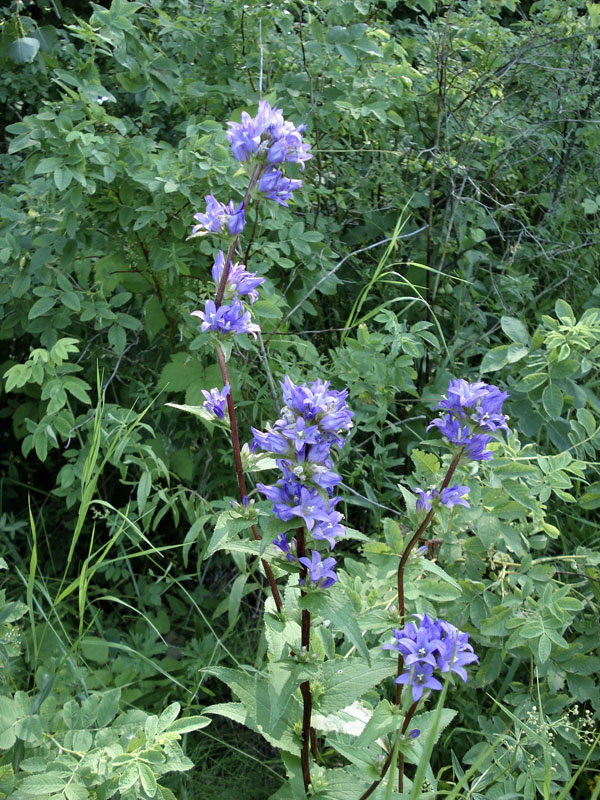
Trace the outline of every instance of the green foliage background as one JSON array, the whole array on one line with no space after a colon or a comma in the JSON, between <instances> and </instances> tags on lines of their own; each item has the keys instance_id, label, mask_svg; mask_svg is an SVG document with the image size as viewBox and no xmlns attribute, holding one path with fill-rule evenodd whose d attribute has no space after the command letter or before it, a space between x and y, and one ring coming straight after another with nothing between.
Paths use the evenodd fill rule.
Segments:
<instances>
[{"instance_id":1,"label":"green foliage background","mask_svg":"<svg viewBox=\"0 0 600 800\"><path fill-rule=\"evenodd\" d=\"M244 438L276 415L268 379L329 377L337 388L348 386L357 427L341 465L347 522L370 540L339 545L353 599L374 647L394 621L376 609L385 604L405 500L398 486L434 483L443 472L441 462L423 449L432 408L451 377L489 380L510 391L511 438L493 465L474 476L482 502L434 530L432 548L463 594L431 575L414 590L415 609L440 608L471 632L483 662L476 679L452 697L460 716L434 762L449 787L460 779L460 764L475 763L483 741L504 732L503 748L468 797L549 796L541 737L556 732L555 794L575 776L567 796L587 798L594 755L586 756L599 709L597 640L599 589L600 287L598 283L600 103L599 3L511 0L291 2L158 0L99 4L39 0L0 10L0 99L3 105L0 211L2 429L0 547L6 562L5 601L19 604L4 616L6 649L0 692L13 735L0 740L0 796L10 796L18 769L29 757L30 776L65 757L55 742L89 755L99 743L91 738L65 745L59 706L110 691L123 729L178 702L190 716L227 694L207 666L264 663L267 644L260 635L261 577L252 558L208 549L216 519L236 495L231 449L223 430L177 413L164 402L201 404L201 391L221 382L213 354L189 314L211 291L210 268L218 246L213 239L187 241L193 216L207 194L240 200L246 184L225 139L225 121L255 108L259 96L279 103L287 119L305 123L314 154L290 210L262 206L244 243L246 263L267 278L255 310L266 350L244 340L236 344L232 379ZM197 770L153 784L145 770L117 760L107 774L71 793L57 782L54 797L211 796L215 775L235 792L240 762L277 789L280 771L274 749L222 721L184 741ZM174 771L190 768L174 750L159 762ZM164 747L147 729L139 752ZM105 723L92 714L81 729Z\"/></svg>"}]
</instances>

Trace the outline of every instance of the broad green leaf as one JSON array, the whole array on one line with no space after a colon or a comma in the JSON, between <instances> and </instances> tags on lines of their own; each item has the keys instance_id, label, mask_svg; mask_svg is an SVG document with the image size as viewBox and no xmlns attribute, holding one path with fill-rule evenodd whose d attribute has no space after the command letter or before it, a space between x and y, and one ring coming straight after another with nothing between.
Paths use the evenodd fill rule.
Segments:
<instances>
[{"instance_id":1,"label":"broad green leaf","mask_svg":"<svg viewBox=\"0 0 600 800\"><path fill-rule=\"evenodd\" d=\"M543 406L546 412L551 419L558 419L562 413L564 398L562 390L554 384L549 384L544 390L542 397Z\"/></svg>"},{"instance_id":2,"label":"broad green leaf","mask_svg":"<svg viewBox=\"0 0 600 800\"><path fill-rule=\"evenodd\" d=\"M525 324L520 320L514 317L502 316L501 319L501 326L503 331L509 339L518 344L527 345L529 342L529 335Z\"/></svg>"},{"instance_id":3,"label":"broad green leaf","mask_svg":"<svg viewBox=\"0 0 600 800\"><path fill-rule=\"evenodd\" d=\"M397 666L396 658L381 658L373 660L369 666L363 658L347 658L324 662L320 667L320 681L326 689L323 695L315 704L315 710L324 715L337 711L349 705L380 683L386 678L396 674Z\"/></svg>"},{"instance_id":4,"label":"broad green leaf","mask_svg":"<svg viewBox=\"0 0 600 800\"><path fill-rule=\"evenodd\" d=\"M208 726L211 722L210 718L200 715L185 717L176 721L169 725L167 729L169 733L185 734Z\"/></svg>"},{"instance_id":5,"label":"broad green leaf","mask_svg":"<svg viewBox=\"0 0 600 800\"><path fill-rule=\"evenodd\" d=\"M306 595L300 602L301 607L306 608L314 614L318 614L324 620L330 620L334 628L342 632L357 649L358 653L370 664L371 662L370 655L356 619L356 613L349 598L339 584L335 585L326 591L314 592Z\"/></svg>"},{"instance_id":6,"label":"broad green leaf","mask_svg":"<svg viewBox=\"0 0 600 800\"><path fill-rule=\"evenodd\" d=\"M12 42L8 48L7 53L10 58L17 63L24 63L32 61L35 57L40 47L40 43L37 39L30 37L22 37Z\"/></svg>"}]
</instances>

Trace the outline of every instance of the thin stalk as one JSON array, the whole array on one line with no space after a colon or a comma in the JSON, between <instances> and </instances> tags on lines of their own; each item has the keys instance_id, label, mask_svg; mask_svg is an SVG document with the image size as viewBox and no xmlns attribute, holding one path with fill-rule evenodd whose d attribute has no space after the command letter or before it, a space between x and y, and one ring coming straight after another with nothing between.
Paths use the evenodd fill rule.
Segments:
<instances>
[{"instance_id":1,"label":"thin stalk","mask_svg":"<svg viewBox=\"0 0 600 800\"><path fill-rule=\"evenodd\" d=\"M313 754L316 747L316 734L311 738L312 699L309 680L300 684L300 689L303 700L301 767L305 791L308 793L311 784L309 754L312 743L313 747ZM301 622L301 648L308 654L310 646L310 612L303 608ZM304 528L297 528L297 558L306 558ZM305 581L308 572L307 567L303 566L299 576L301 581ZM305 592L301 589L301 597L305 596Z\"/></svg>"},{"instance_id":2,"label":"thin stalk","mask_svg":"<svg viewBox=\"0 0 600 800\"><path fill-rule=\"evenodd\" d=\"M391 765L394 760L394 749L392 749L389 754L383 766L380 778L372 783L370 787L362 794L359 800L366 800L372 794L382 781ZM404 735L416 711L419 702L417 699L410 707L405 718L400 732L400 736Z\"/></svg>"},{"instance_id":3,"label":"thin stalk","mask_svg":"<svg viewBox=\"0 0 600 800\"><path fill-rule=\"evenodd\" d=\"M231 387L225 356L221 346L216 344L216 353L224 386L229 384L230 390L226 400L229 414L231 441L238 486L241 501L243 502L247 495L242 466L238 427ZM232 239L226 255L224 267L215 297L215 308L219 308L222 302L232 261L239 238L239 234ZM274 576L269 564L265 560L261 559L262 566L268 581L274 601L278 611L282 611L283 605ZM254 170L242 202L244 211L247 209L252 191L264 169L264 165L258 164ZM261 538L255 525L251 525L251 530L254 539L260 542Z\"/></svg>"},{"instance_id":4,"label":"thin stalk","mask_svg":"<svg viewBox=\"0 0 600 800\"><path fill-rule=\"evenodd\" d=\"M397 577L398 601L398 607L400 619L400 628L404 628L405 618L404 575L404 569L412 550L429 525L434 516L435 510L431 508L404 550L399 563ZM464 446L453 458L440 488L440 492L447 488L458 465L464 450ZM398 765L398 777L399 791L402 791L404 772L404 759L402 756ZM404 669L404 656L399 652L397 668L397 678L401 675ZM399 707L401 703L403 685L397 682L395 702Z\"/></svg>"},{"instance_id":5,"label":"thin stalk","mask_svg":"<svg viewBox=\"0 0 600 800\"><path fill-rule=\"evenodd\" d=\"M243 501L247 495L241 459L241 452L235 407L231 390L226 398L229 415L231 440L240 499ZM283 605L274 576L269 564L265 560L261 559L262 566L270 586L271 592L278 611L282 611ZM217 343L216 352L224 386L230 383L228 371L224 353L221 347ZM252 537L258 541L262 540L255 525L251 525Z\"/></svg>"},{"instance_id":6,"label":"thin stalk","mask_svg":"<svg viewBox=\"0 0 600 800\"><path fill-rule=\"evenodd\" d=\"M222 303L223 298L232 261L239 239L239 234L232 239L225 258L225 264L217 290L215 301L215 307L218 309ZM259 163L256 167L252 176L244 197L242 203L244 212L248 207L252 190L258 181L265 166Z\"/></svg>"}]
</instances>

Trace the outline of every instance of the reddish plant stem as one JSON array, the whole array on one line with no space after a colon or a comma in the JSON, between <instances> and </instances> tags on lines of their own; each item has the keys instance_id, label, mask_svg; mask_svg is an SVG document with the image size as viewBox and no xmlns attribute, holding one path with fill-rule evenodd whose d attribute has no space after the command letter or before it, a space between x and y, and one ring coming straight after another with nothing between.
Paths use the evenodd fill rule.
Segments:
<instances>
[{"instance_id":1,"label":"reddish plant stem","mask_svg":"<svg viewBox=\"0 0 600 800\"><path fill-rule=\"evenodd\" d=\"M247 494L243 472L236 414L231 389L226 399L229 415L231 440L240 499L243 501ZM282 611L283 605L274 576L269 564L265 560L261 559L262 566L270 586L271 592L278 611ZM216 353L224 385L230 384L228 372L224 354L222 348L217 344ZM260 541L261 537L255 525L251 525L253 539Z\"/></svg>"},{"instance_id":2,"label":"reddish plant stem","mask_svg":"<svg viewBox=\"0 0 600 800\"><path fill-rule=\"evenodd\" d=\"M239 234L232 239L225 258L225 262L223 272L217 290L215 298L215 306L218 310L222 302L232 261L239 238ZM248 206L252 190L256 184L260 177L265 166L259 163L254 171L242 202L242 206L245 212Z\"/></svg>"},{"instance_id":3,"label":"reddish plant stem","mask_svg":"<svg viewBox=\"0 0 600 800\"><path fill-rule=\"evenodd\" d=\"M399 563L397 577L398 601L398 607L400 619L400 628L404 628L405 618L404 575L404 569L412 550L429 525L436 511L431 508L404 550ZM458 465L464 450L464 446L453 458L440 488L440 492L447 488ZM398 764L398 777L399 791L402 791L404 772L404 759L401 755ZM401 702L403 685L396 683L395 703L400 706ZM404 657L400 652L398 657L397 674L398 678L402 673L404 668Z\"/></svg>"},{"instance_id":4,"label":"reddish plant stem","mask_svg":"<svg viewBox=\"0 0 600 800\"><path fill-rule=\"evenodd\" d=\"M359 800L366 800L372 794L382 781L391 765L394 747L390 747L390 751L383 766L380 778L372 783L370 787L362 794ZM416 710L419 701L414 701L410 707L404 720L401 730L400 735L404 735ZM400 759L403 763L403 755L400 753Z\"/></svg>"},{"instance_id":5,"label":"reddish plant stem","mask_svg":"<svg viewBox=\"0 0 600 800\"><path fill-rule=\"evenodd\" d=\"M301 767L305 791L308 793L311 784L309 754L312 743L313 749L313 755L316 748L316 733L313 742L311 734L312 699L309 681L304 681L299 685L303 700ZM310 612L303 608L301 622L301 650L308 655L310 646ZM296 544L298 558L304 558L306 554L304 532L304 528L297 528ZM300 573L300 580L305 582L308 572L307 567L303 566ZM301 596L304 597L306 593L301 589Z\"/></svg>"}]
</instances>

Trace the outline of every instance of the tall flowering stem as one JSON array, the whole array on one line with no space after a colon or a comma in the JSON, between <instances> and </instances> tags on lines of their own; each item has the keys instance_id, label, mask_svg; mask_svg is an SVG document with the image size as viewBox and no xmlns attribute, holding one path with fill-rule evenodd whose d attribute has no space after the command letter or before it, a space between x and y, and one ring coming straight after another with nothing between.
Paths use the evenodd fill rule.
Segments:
<instances>
[{"instance_id":1,"label":"tall flowering stem","mask_svg":"<svg viewBox=\"0 0 600 800\"><path fill-rule=\"evenodd\" d=\"M399 563L397 575L398 607L400 622L400 626L403 627L405 622L404 572L405 566L414 547L428 528L435 514L435 509L431 508L404 550ZM451 463L441 486L441 492L448 487L454 473L460 461L463 452L463 448L455 455ZM397 683L396 690L396 704L401 705L402 685ZM398 667L397 674L401 675L404 668L404 660L401 652L398 657Z\"/></svg>"},{"instance_id":2,"label":"tall flowering stem","mask_svg":"<svg viewBox=\"0 0 600 800\"><path fill-rule=\"evenodd\" d=\"M392 763L395 748L391 747L388 755L383 765L380 778L371 784L371 785L361 796L358 800L366 800L375 790L379 785L387 773ZM417 700L412 703L403 722L401 729L397 736L404 736L416 711L419 701ZM401 753L401 761L403 757Z\"/></svg>"},{"instance_id":3,"label":"tall flowering stem","mask_svg":"<svg viewBox=\"0 0 600 800\"><path fill-rule=\"evenodd\" d=\"M304 162L311 158L310 145L303 141L302 134L305 126L296 126L283 118L282 112L265 101L260 101L256 118L243 111L241 123L230 122L227 137L231 144L233 156L240 162L248 162L250 178L243 200L236 206L234 201L224 204L211 194L205 197L206 205L205 211L194 215L196 222L190 238L212 234L227 237L229 242L225 258L220 250L212 271L216 286L215 300L206 300L204 311L198 310L191 313L202 320L201 331L212 331L216 339L216 353L224 386L222 390L215 388L205 394L204 408L216 417L223 419L226 401L230 426L231 440L240 499L244 504L247 497L243 471L236 413L225 357L220 337L248 333L255 337L261 330L251 319L251 314L238 296L247 296L250 305L258 298L257 287L265 280L247 271L243 265L232 263L240 236L246 224L246 214L254 189L258 186L258 191L278 204L286 206L294 191L302 185L302 181L287 178L277 166L287 162L297 162L304 170ZM262 558L262 564L277 608L280 612L283 606L273 573L268 563ZM257 541L261 538L256 527L251 525L252 535ZM226 296L234 298L229 306L222 303Z\"/></svg>"},{"instance_id":4,"label":"tall flowering stem","mask_svg":"<svg viewBox=\"0 0 600 800\"><path fill-rule=\"evenodd\" d=\"M274 456L282 477L273 485L257 484L257 489L273 503L273 514L284 522L303 521L296 531L296 537L290 542L284 532L272 542L289 565L297 565L301 597L311 592L329 589L337 580L334 568L337 561L332 557L323 559L318 547L327 543L330 551L346 532L341 522L343 515L334 509L339 498L333 497L334 488L341 482L341 477L333 468L333 448L342 449L352 424L352 413L346 406L347 391L332 390L329 383L318 379L309 384L296 385L287 375L281 385L284 404L278 419L263 432L253 428L253 449L259 449ZM307 794L310 786L310 750L317 759L316 732L311 728L312 700L309 680L299 684L303 702L301 764L304 786ZM311 615L307 609L303 609L301 619L301 656L309 658ZM311 558L307 555L306 536L311 536Z\"/></svg>"},{"instance_id":5,"label":"tall flowering stem","mask_svg":"<svg viewBox=\"0 0 600 800\"><path fill-rule=\"evenodd\" d=\"M404 685L411 689L413 702L407 713L402 729L404 733L424 692L443 688L433 671L456 672L465 682L468 676L463 666L478 660L468 640L468 634L461 632L445 621L431 620L425 614L418 629L414 623L405 624L404 569L412 551L432 521L437 508L442 504L451 509L456 505L470 506L466 498L470 487L449 484L462 458L475 461L492 460L494 451L487 449L492 440L490 433L501 431L508 433L507 419L502 413L502 405L508 395L495 386L481 382L469 383L463 379L451 380L447 393L436 407L444 412L429 425L427 430L437 426L448 443L456 449L440 490L414 490L419 496L416 505L417 512L427 512L403 551L398 567L397 577L398 607L401 629L394 629L395 643L383 644L383 649L397 650L398 654L395 701L400 707ZM366 800L378 786L395 759L398 747L394 747L385 762L379 780L375 781L359 799ZM403 791L404 767L404 756L401 752L398 761L398 790Z\"/></svg>"}]
</instances>

